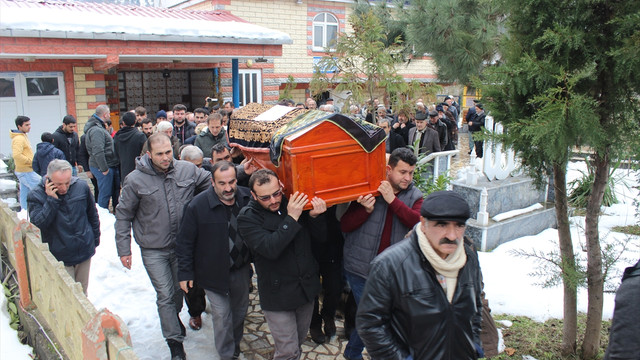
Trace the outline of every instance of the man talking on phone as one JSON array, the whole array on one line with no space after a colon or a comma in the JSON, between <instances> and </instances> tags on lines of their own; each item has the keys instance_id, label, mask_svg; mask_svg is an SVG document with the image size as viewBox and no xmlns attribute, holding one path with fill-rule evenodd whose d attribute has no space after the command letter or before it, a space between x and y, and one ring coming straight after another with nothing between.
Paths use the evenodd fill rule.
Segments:
<instances>
[{"instance_id":1,"label":"man talking on phone","mask_svg":"<svg viewBox=\"0 0 640 360\"><path fill-rule=\"evenodd\" d=\"M72 176L72 166L68 161L56 159L49 163L46 176L42 180L29 194L27 200L30 219L33 224L40 228L43 242L48 243L50 251L58 261L62 261L71 278L80 283L86 296L87 293L91 258L95 253L95 248L100 244L100 225L93 194L85 181L78 181L78 177Z\"/></svg>"}]
</instances>

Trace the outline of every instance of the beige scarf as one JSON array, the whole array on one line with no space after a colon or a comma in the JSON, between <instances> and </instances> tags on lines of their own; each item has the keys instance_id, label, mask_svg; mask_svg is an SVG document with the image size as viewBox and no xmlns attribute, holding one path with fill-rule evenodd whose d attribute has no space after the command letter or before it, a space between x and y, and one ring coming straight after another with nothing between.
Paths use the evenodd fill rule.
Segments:
<instances>
[{"instance_id":1,"label":"beige scarf","mask_svg":"<svg viewBox=\"0 0 640 360\"><path fill-rule=\"evenodd\" d=\"M417 233L419 246L422 252L437 273L445 277L447 297L448 300L451 304L457 283L457 278L459 270L465 265L467 259L463 244L461 239L458 240L459 245L454 253L447 256L447 258L443 259L437 254L421 229L421 223L418 223L414 229Z\"/></svg>"}]
</instances>

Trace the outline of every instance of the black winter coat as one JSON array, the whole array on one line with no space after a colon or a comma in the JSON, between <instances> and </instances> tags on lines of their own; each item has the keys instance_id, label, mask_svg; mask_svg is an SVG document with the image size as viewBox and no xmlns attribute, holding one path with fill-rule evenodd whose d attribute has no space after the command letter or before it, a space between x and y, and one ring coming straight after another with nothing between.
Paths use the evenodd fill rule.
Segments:
<instances>
[{"instance_id":1,"label":"black winter coat","mask_svg":"<svg viewBox=\"0 0 640 360\"><path fill-rule=\"evenodd\" d=\"M230 267L228 223L227 218L227 211L224 204L220 200L213 187L194 197L185 209L183 219L177 238L176 254L178 261L178 281L194 280L202 288L222 294L227 294L229 290L229 271ZM244 207L251 198L249 189L244 187L238 187L235 197L235 201L240 208Z\"/></svg>"},{"instance_id":2,"label":"black winter coat","mask_svg":"<svg viewBox=\"0 0 640 360\"><path fill-rule=\"evenodd\" d=\"M136 159L140 154L147 139L146 135L140 131L135 127L131 127L125 126L117 132L114 138L114 149L120 164L120 175L122 185L126 177L126 176L136 168Z\"/></svg>"},{"instance_id":3,"label":"black winter coat","mask_svg":"<svg viewBox=\"0 0 640 360\"><path fill-rule=\"evenodd\" d=\"M481 131L483 127L484 127L486 114L483 112L480 114L476 113L472 120L471 119L472 124L473 125L469 126L469 131L472 132L476 132Z\"/></svg>"},{"instance_id":4,"label":"black winter coat","mask_svg":"<svg viewBox=\"0 0 640 360\"><path fill-rule=\"evenodd\" d=\"M79 140L77 132L68 133L62 130L62 126L59 126L53 134L54 142L54 146L61 150L64 155L66 160L70 162L72 166L76 166L78 161L77 156L79 149Z\"/></svg>"},{"instance_id":5,"label":"black winter coat","mask_svg":"<svg viewBox=\"0 0 640 360\"><path fill-rule=\"evenodd\" d=\"M640 260L634 266L626 268L622 280L622 282L616 293L614 313L610 333L610 338L609 345L605 354L604 360L636 360L640 358L640 301Z\"/></svg>"},{"instance_id":6,"label":"black winter coat","mask_svg":"<svg viewBox=\"0 0 640 360\"><path fill-rule=\"evenodd\" d=\"M40 229L43 242L48 243L50 251L57 260L61 261L67 266L77 265L92 257L95 253L95 248L100 244L100 225L93 195L85 181L79 181L77 177L72 177L67 194L59 195L59 199L48 196L45 191L45 183L47 178L43 177L41 183L29 193L27 198L30 221Z\"/></svg>"},{"instance_id":7,"label":"black winter coat","mask_svg":"<svg viewBox=\"0 0 640 360\"><path fill-rule=\"evenodd\" d=\"M374 259L362 297L358 306L357 321L357 330L369 353L373 359L394 359L403 360L409 355L418 360L453 360L478 359L474 344L482 345L480 339L482 306L481 295L482 279L477 256L471 248L465 245L467 262L459 271L457 284L452 303L449 302L443 289L437 280L435 271L419 248L417 237L415 230L410 237L391 247Z\"/></svg>"},{"instance_id":8,"label":"black winter coat","mask_svg":"<svg viewBox=\"0 0 640 360\"><path fill-rule=\"evenodd\" d=\"M268 311L291 311L314 300L320 290L319 267L311 251L311 241L321 242L326 240L326 222L323 214L314 219L304 212L297 221L287 214L287 199L283 196L279 212L272 212L263 208L257 201L252 199L247 206L242 209L238 218L238 225L239 231L245 242L251 250L258 278L258 286L261 308Z\"/></svg>"}]
</instances>

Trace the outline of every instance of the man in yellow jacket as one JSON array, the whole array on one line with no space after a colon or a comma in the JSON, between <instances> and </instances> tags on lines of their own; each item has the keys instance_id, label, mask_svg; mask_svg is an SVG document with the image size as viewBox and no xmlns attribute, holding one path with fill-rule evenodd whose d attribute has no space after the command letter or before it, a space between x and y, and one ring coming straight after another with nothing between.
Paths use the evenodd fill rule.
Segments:
<instances>
[{"instance_id":1,"label":"man in yellow jacket","mask_svg":"<svg viewBox=\"0 0 640 360\"><path fill-rule=\"evenodd\" d=\"M42 178L33 170L32 163L34 154L27 135L31 128L30 118L26 116L17 116L15 123L18 130L12 130L10 134L12 142L12 154L15 165L15 174L20 183L20 204L22 209L27 209L27 196L30 190L36 187Z\"/></svg>"}]
</instances>

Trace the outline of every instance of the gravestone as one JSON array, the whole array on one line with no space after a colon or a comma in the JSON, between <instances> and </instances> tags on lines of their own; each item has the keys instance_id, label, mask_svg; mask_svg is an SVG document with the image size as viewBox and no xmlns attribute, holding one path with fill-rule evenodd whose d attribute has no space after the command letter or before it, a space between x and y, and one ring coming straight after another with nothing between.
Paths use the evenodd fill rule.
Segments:
<instances>
[{"instance_id":1,"label":"gravestone","mask_svg":"<svg viewBox=\"0 0 640 360\"><path fill-rule=\"evenodd\" d=\"M549 185L542 189L537 189L534 185L533 179L517 172L517 160L512 149L503 149L501 144L484 141L484 159L478 159L472 154L469 166L459 174L459 178L452 182L453 190L465 197L471 209L471 217L467 223L466 235L472 239L482 251L489 251L506 242L523 236L534 235L550 227L556 227L556 218L552 195L548 191ZM502 127L499 123L494 126L492 117L487 117L485 124L486 128L502 134ZM504 216L495 217L500 214Z\"/></svg>"}]
</instances>

